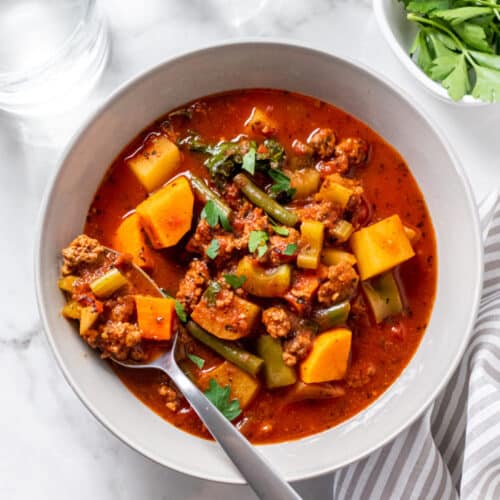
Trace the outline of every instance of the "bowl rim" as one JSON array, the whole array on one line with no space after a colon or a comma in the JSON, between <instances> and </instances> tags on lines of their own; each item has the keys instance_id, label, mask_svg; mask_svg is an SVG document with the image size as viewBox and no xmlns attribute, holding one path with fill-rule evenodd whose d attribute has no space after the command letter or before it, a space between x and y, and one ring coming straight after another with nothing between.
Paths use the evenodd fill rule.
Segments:
<instances>
[{"instance_id":1,"label":"bowl rim","mask_svg":"<svg viewBox=\"0 0 500 500\"><path fill-rule=\"evenodd\" d=\"M440 141L450 158L457 176L464 190L466 206L471 215L474 233L471 238L474 242L477 258L475 264L478 277L473 295L475 300L471 305L469 319L464 328L465 333L453 360L444 376L429 393L423 405L409 418L393 429L383 440L359 453L354 457L332 466L325 466L313 472L305 473L289 473L284 475L287 481L301 481L331 473L366 457L389 443L418 419L434 401L450 379L462 358L470 338L472 329L477 316L483 281L483 248L478 211L470 183L462 165L443 133L426 112L414 105L412 96L390 79L356 59L345 57L313 47L307 44L284 38L247 37L247 38L223 40L171 56L127 79L105 98L96 108L76 129L57 161L58 165L48 182L40 205L34 250L34 264L36 297L44 334L66 380L85 407L101 424L123 443L152 461L158 464L194 477L226 484L246 484L245 480L237 473L229 477L225 473L213 475L193 471L186 467L182 467L170 460L160 459L129 438L112 424L85 396L57 348L49 327L49 322L44 304L44 295L41 271L44 265L42 258L42 245L45 226L48 222L48 209L64 163L84 133L112 103L119 99L132 87L141 81L146 80L165 66L205 52L225 48L229 46L238 47L248 45L291 48L333 59L366 73L379 81L395 93L420 116ZM261 449L267 446L279 446L286 442L255 446Z\"/></svg>"},{"instance_id":2,"label":"bowl rim","mask_svg":"<svg viewBox=\"0 0 500 500\"><path fill-rule=\"evenodd\" d=\"M463 107L484 106L490 105L495 103L484 102L478 99L469 94L465 95L461 100L455 101L449 96L445 88L439 83L434 81L423 72L403 48L397 39L390 23L386 15L383 7L386 0L373 0L373 7L375 18L384 38L400 62L424 87L430 93L441 100L449 104ZM397 0L388 0L395 3Z\"/></svg>"}]
</instances>

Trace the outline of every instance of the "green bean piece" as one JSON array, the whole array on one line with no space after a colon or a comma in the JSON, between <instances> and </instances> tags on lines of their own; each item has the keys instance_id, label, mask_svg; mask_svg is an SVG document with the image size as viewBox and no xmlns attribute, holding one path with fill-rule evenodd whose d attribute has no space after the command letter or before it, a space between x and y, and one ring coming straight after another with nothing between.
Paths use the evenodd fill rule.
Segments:
<instances>
[{"instance_id":1,"label":"green bean piece","mask_svg":"<svg viewBox=\"0 0 500 500\"><path fill-rule=\"evenodd\" d=\"M186 327L191 336L198 340L227 360L234 364L251 375L256 376L262 367L264 360L248 352L231 342L222 340L208 333L197 324L191 320L187 322Z\"/></svg>"},{"instance_id":2,"label":"green bean piece","mask_svg":"<svg viewBox=\"0 0 500 500\"><path fill-rule=\"evenodd\" d=\"M314 311L312 318L318 324L320 333L321 332L329 329L346 323L350 310L350 303L345 301L327 308Z\"/></svg>"},{"instance_id":3,"label":"green bean piece","mask_svg":"<svg viewBox=\"0 0 500 500\"><path fill-rule=\"evenodd\" d=\"M286 365L283 360L283 351L280 341L268 335L262 335L257 340L257 352L264 361L264 374L267 387L271 389L292 385L296 383L297 379L296 371L292 368Z\"/></svg>"},{"instance_id":4,"label":"green bean piece","mask_svg":"<svg viewBox=\"0 0 500 500\"><path fill-rule=\"evenodd\" d=\"M245 174L239 173L234 177L234 181L243 193L252 203L261 208L269 215L277 221L285 225L290 226L296 225L300 218L294 213L286 209L274 200L252 182Z\"/></svg>"},{"instance_id":5,"label":"green bean piece","mask_svg":"<svg viewBox=\"0 0 500 500\"><path fill-rule=\"evenodd\" d=\"M192 187L197 194L200 199L204 202L211 200L216 203L219 208L224 214L228 219L232 212L231 208L212 190L210 189L202 179L190 173L189 178Z\"/></svg>"}]
</instances>

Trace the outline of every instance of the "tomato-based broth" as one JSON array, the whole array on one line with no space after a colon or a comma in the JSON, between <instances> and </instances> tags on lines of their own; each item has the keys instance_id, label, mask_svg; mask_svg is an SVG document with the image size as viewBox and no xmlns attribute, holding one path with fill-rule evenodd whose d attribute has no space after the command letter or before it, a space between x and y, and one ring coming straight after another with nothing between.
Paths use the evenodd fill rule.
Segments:
<instances>
[{"instance_id":1,"label":"tomato-based broth","mask_svg":"<svg viewBox=\"0 0 500 500\"><path fill-rule=\"evenodd\" d=\"M244 373L253 389L242 388L241 413L228 416L253 443L269 443L296 439L329 429L358 413L378 398L396 379L414 354L429 322L436 288L437 263L434 231L426 203L406 163L397 151L373 130L343 110L312 98L280 90L241 90L202 98L164 117L142 132L115 160L97 192L88 213L84 233L103 245L131 255L170 297L177 298L175 308L203 327L205 333L265 358L265 341L277 348L288 370L285 383L268 374L266 363L253 373ZM145 404L175 426L198 436L210 437L197 416L163 373L153 370L130 370L112 365L120 379ZM182 335L182 368L205 391L225 359L190 334L186 324L172 313L172 332ZM178 190L175 208L177 219L167 221L171 230L162 234L139 206L165 188ZM290 223L283 223L246 193L244 184L249 179L291 215ZM226 221L219 212L211 222L207 201L193 186L192 175L201 180L232 209ZM176 156L168 179L154 180L148 171L150 158L163 154L160 137ZM122 230L125 242L131 235L121 229L123 221L138 214L142 246L138 253L117 244L117 236ZM282 292L266 290L251 277L256 268L268 280L272 273L286 275L287 281L273 282ZM239 393L239 374L215 380L231 388L231 399ZM194 199L188 226L181 230L187 205L192 191ZM128 301L124 298L94 309L95 315ZM96 324L92 338L86 341L104 352ZM158 339L152 334L142 339L139 355ZM213 325L218 317L229 317L221 334ZM331 310L345 306L345 317L332 320ZM75 301L90 303L83 284ZM129 314L133 320L143 312L138 302ZM198 278L186 283L186 277L199 265ZM271 150L276 143L283 148L272 159ZM233 142L226 152L219 147L224 140ZM135 354L126 347L119 353L133 358ZM321 320L324 309L330 311L326 324ZM131 335L140 339L140 328ZM222 159L218 164L214 158L219 153Z\"/></svg>"}]
</instances>

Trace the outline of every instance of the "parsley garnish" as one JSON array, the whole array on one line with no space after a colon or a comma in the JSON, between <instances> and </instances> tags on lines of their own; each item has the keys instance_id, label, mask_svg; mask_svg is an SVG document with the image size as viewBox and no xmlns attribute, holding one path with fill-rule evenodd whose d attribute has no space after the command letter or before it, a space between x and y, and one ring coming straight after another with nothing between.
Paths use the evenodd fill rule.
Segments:
<instances>
[{"instance_id":1,"label":"parsley garnish","mask_svg":"<svg viewBox=\"0 0 500 500\"><path fill-rule=\"evenodd\" d=\"M239 275L231 274L224 274L223 276L225 280L232 288L236 289L241 287L246 280L247 279L245 275L237 276Z\"/></svg>"},{"instance_id":2,"label":"parsley garnish","mask_svg":"<svg viewBox=\"0 0 500 500\"><path fill-rule=\"evenodd\" d=\"M277 169L269 169L267 173L271 178L274 182L271 188L271 192L275 194L276 196L280 195L284 195L288 198L293 198L297 190L291 187L291 182L290 178L281 171Z\"/></svg>"},{"instance_id":3,"label":"parsley garnish","mask_svg":"<svg viewBox=\"0 0 500 500\"><path fill-rule=\"evenodd\" d=\"M268 248L266 243L269 238L268 234L264 231L260 230L251 231L249 235L248 248L251 253L255 252L257 250L258 257L262 257L266 253Z\"/></svg>"},{"instance_id":4,"label":"parsley garnish","mask_svg":"<svg viewBox=\"0 0 500 500\"><path fill-rule=\"evenodd\" d=\"M458 101L468 94L483 101L500 102L500 64L499 43L500 29L498 21L500 17L500 5L496 6L493 2L465 0L458 2L450 0L403 0L408 13L407 18L418 24L420 28L410 52L415 58L417 63L429 77L441 83L452 99Z\"/></svg>"},{"instance_id":5,"label":"parsley garnish","mask_svg":"<svg viewBox=\"0 0 500 500\"><path fill-rule=\"evenodd\" d=\"M197 355L188 353L187 356L199 369L202 369L205 363L205 360L198 356Z\"/></svg>"},{"instance_id":6,"label":"parsley garnish","mask_svg":"<svg viewBox=\"0 0 500 500\"><path fill-rule=\"evenodd\" d=\"M204 294L206 299L209 306L214 306L216 301L217 294L221 291L222 288L220 284L216 281L211 281L208 286Z\"/></svg>"},{"instance_id":7,"label":"parsley garnish","mask_svg":"<svg viewBox=\"0 0 500 500\"><path fill-rule=\"evenodd\" d=\"M256 149L253 145L243 157L242 165L242 169L246 171L252 175L254 175L255 171Z\"/></svg>"},{"instance_id":8,"label":"parsley garnish","mask_svg":"<svg viewBox=\"0 0 500 500\"><path fill-rule=\"evenodd\" d=\"M211 378L209 381L209 387L204 393L209 400L227 419L231 421L238 417L242 412L238 398L236 399L230 400L230 386L221 387L215 379Z\"/></svg>"},{"instance_id":9,"label":"parsley garnish","mask_svg":"<svg viewBox=\"0 0 500 500\"><path fill-rule=\"evenodd\" d=\"M187 320L187 314L184 308L183 304L176 299L175 302L175 310L177 315L181 322L185 323Z\"/></svg>"},{"instance_id":10,"label":"parsley garnish","mask_svg":"<svg viewBox=\"0 0 500 500\"><path fill-rule=\"evenodd\" d=\"M272 224L271 226L274 232L278 235L283 236L285 237L289 235L289 230L286 228L285 227Z\"/></svg>"},{"instance_id":11,"label":"parsley garnish","mask_svg":"<svg viewBox=\"0 0 500 500\"><path fill-rule=\"evenodd\" d=\"M220 247L219 242L217 239L213 239L210 243L205 252L207 256L208 257L213 260L217 257L219 250Z\"/></svg>"},{"instance_id":12,"label":"parsley garnish","mask_svg":"<svg viewBox=\"0 0 500 500\"><path fill-rule=\"evenodd\" d=\"M201 213L201 217L205 219L211 228L216 227L219 222L223 229L227 231L232 231L232 228L226 215L224 212L216 202L210 199L205 205Z\"/></svg>"},{"instance_id":13,"label":"parsley garnish","mask_svg":"<svg viewBox=\"0 0 500 500\"><path fill-rule=\"evenodd\" d=\"M297 249L297 244L292 243L287 245L283 253L285 255L290 256L294 255Z\"/></svg>"}]
</instances>

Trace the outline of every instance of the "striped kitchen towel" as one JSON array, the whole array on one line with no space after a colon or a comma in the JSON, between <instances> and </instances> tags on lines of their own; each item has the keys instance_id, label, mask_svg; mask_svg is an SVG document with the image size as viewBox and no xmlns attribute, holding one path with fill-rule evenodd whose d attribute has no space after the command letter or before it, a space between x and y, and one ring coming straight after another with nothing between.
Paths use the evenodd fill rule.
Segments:
<instances>
[{"instance_id":1,"label":"striped kitchen towel","mask_svg":"<svg viewBox=\"0 0 500 500\"><path fill-rule=\"evenodd\" d=\"M446 388L430 409L416 422L392 442L368 457L339 471L334 475L333 490L333 500L381 500L398 499L453 500L500 499L500 206L498 193L494 192L481 204L480 213L485 241L485 267L484 284L479 313L471 341L462 361Z\"/></svg>"}]
</instances>

